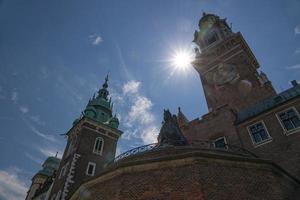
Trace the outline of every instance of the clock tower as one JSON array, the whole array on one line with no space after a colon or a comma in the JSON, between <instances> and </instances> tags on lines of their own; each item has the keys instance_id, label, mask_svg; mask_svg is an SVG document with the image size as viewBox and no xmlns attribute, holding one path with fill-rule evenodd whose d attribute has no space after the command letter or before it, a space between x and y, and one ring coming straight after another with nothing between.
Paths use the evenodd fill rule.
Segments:
<instances>
[{"instance_id":1,"label":"clock tower","mask_svg":"<svg viewBox=\"0 0 300 200\"><path fill-rule=\"evenodd\" d=\"M240 32L235 33L227 23L225 19L220 19L217 15L203 13L203 17L199 20L199 31L195 30L193 42L200 48L195 48L196 58L192 64L199 74L201 79L209 111L212 111L224 105L228 105L237 112L253 105L262 100L277 95L271 83L262 71L258 71L259 65L255 57Z\"/></svg>"}]
</instances>

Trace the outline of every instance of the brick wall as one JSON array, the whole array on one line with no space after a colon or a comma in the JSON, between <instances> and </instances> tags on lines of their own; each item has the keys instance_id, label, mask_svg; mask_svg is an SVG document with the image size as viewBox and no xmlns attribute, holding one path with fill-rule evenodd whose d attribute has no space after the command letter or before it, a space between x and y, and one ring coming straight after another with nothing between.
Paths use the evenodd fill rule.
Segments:
<instances>
[{"instance_id":1,"label":"brick wall","mask_svg":"<svg viewBox=\"0 0 300 200\"><path fill-rule=\"evenodd\" d=\"M238 131L242 141L243 147L258 155L259 157L273 160L276 163L292 174L300 179L300 144L299 146L300 138L300 129L296 132L292 134L288 135L285 134L283 129L281 126L279 121L276 116L276 113L291 107L295 107L299 113L300 109L300 99L294 99L296 100L287 103L255 117L244 122L238 125ZM272 138L271 142L263 144L259 146L255 146L252 142L249 133L247 129L248 126L257 122L262 121L263 121L269 133Z\"/></svg>"},{"instance_id":2,"label":"brick wall","mask_svg":"<svg viewBox=\"0 0 300 200\"><path fill-rule=\"evenodd\" d=\"M173 151L169 149L167 155L164 150L149 154L145 153L136 161L127 160L110 169L99 177L81 186L72 197L73 200L77 199L124 200L128 199L133 200L164 200L168 199L177 200L219 200L223 199L238 200L243 199L252 200L257 200L266 199L270 200L293 199L293 195L299 184L283 171L267 161L236 156L227 153L215 152L204 152L198 149L178 150Z\"/></svg>"}]
</instances>

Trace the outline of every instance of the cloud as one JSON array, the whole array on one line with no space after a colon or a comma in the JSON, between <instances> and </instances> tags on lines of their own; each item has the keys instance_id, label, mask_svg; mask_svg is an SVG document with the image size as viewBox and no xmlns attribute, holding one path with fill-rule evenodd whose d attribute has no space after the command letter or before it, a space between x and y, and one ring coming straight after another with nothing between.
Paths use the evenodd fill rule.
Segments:
<instances>
[{"instance_id":1,"label":"cloud","mask_svg":"<svg viewBox=\"0 0 300 200\"><path fill-rule=\"evenodd\" d=\"M0 199L7 200L24 200L26 195L27 190L28 190L26 185L18 176L19 172L20 174L20 169L16 168L11 168L7 170L0 170Z\"/></svg>"},{"instance_id":2,"label":"cloud","mask_svg":"<svg viewBox=\"0 0 300 200\"><path fill-rule=\"evenodd\" d=\"M145 144L153 143L157 141L158 129L156 124L157 120L152 110L153 106L151 99L143 95L139 91L141 87L141 82L136 81L132 80L124 84L122 88L123 96L122 98L126 100L128 108L124 118L125 122L123 123L126 128L122 137L122 138L126 140L139 139Z\"/></svg>"},{"instance_id":3,"label":"cloud","mask_svg":"<svg viewBox=\"0 0 300 200\"><path fill-rule=\"evenodd\" d=\"M11 95L11 100L14 102L12 103L17 103L18 99L18 92L15 90L14 90Z\"/></svg>"},{"instance_id":4,"label":"cloud","mask_svg":"<svg viewBox=\"0 0 300 200\"><path fill-rule=\"evenodd\" d=\"M99 45L102 41L103 43L103 40L101 36L99 35L90 35L89 37L92 43L92 45L98 46L96 45Z\"/></svg>"},{"instance_id":5,"label":"cloud","mask_svg":"<svg viewBox=\"0 0 300 200\"><path fill-rule=\"evenodd\" d=\"M131 124L135 122L137 122L142 125L146 125L154 122L154 116L151 112L151 109L153 105L151 101L151 100L146 97L142 96L137 96L134 103L131 107L130 111L129 112L129 123Z\"/></svg>"},{"instance_id":6,"label":"cloud","mask_svg":"<svg viewBox=\"0 0 300 200\"><path fill-rule=\"evenodd\" d=\"M287 69L300 69L300 63L298 64L287 67Z\"/></svg>"},{"instance_id":7,"label":"cloud","mask_svg":"<svg viewBox=\"0 0 300 200\"><path fill-rule=\"evenodd\" d=\"M296 49L295 52L295 54L299 54L300 53L300 49Z\"/></svg>"},{"instance_id":8,"label":"cloud","mask_svg":"<svg viewBox=\"0 0 300 200\"><path fill-rule=\"evenodd\" d=\"M295 35L296 34L300 34L300 24L298 25L294 28Z\"/></svg>"},{"instance_id":9,"label":"cloud","mask_svg":"<svg viewBox=\"0 0 300 200\"><path fill-rule=\"evenodd\" d=\"M157 135L158 137L159 129L155 126L151 126L147 127L147 128L143 130L142 135L142 139L144 143L144 144L153 143L157 142Z\"/></svg>"},{"instance_id":10,"label":"cloud","mask_svg":"<svg viewBox=\"0 0 300 200\"><path fill-rule=\"evenodd\" d=\"M47 157L51 156L55 156L56 154L57 153L58 153L57 156L58 158L62 158L62 153L59 152L63 152L62 151L58 151L58 150L53 148L52 150L52 148L38 147L37 147L40 153L41 153L45 156Z\"/></svg>"},{"instance_id":11,"label":"cloud","mask_svg":"<svg viewBox=\"0 0 300 200\"><path fill-rule=\"evenodd\" d=\"M26 124L29 129L38 136L43 138L44 139L48 141L57 143L58 142L56 138L52 135L46 134L41 132L31 123L24 117L22 117L23 120Z\"/></svg>"},{"instance_id":12,"label":"cloud","mask_svg":"<svg viewBox=\"0 0 300 200\"><path fill-rule=\"evenodd\" d=\"M19 108L22 113L25 114L29 112L29 108L26 106L20 106Z\"/></svg>"},{"instance_id":13,"label":"cloud","mask_svg":"<svg viewBox=\"0 0 300 200\"><path fill-rule=\"evenodd\" d=\"M30 119L31 120L37 124L42 126L46 124L44 121L42 121L39 115L32 115L29 117Z\"/></svg>"},{"instance_id":14,"label":"cloud","mask_svg":"<svg viewBox=\"0 0 300 200\"><path fill-rule=\"evenodd\" d=\"M32 131L32 132L46 140L53 142L57 142L57 141L53 135L45 134L36 129L34 126L29 126L29 127Z\"/></svg>"},{"instance_id":15,"label":"cloud","mask_svg":"<svg viewBox=\"0 0 300 200\"><path fill-rule=\"evenodd\" d=\"M140 85L141 83L137 81L131 80L133 81L130 81L123 85L123 86L122 90L124 95L131 93L132 94L137 93L140 87Z\"/></svg>"},{"instance_id":16,"label":"cloud","mask_svg":"<svg viewBox=\"0 0 300 200\"><path fill-rule=\"evenodd\" d=\"M41 165L43 161L40 159L36 157L31 154L26 152L25 155L26 157L33 161L37 164Z\"/></svg>"}]
</instances>

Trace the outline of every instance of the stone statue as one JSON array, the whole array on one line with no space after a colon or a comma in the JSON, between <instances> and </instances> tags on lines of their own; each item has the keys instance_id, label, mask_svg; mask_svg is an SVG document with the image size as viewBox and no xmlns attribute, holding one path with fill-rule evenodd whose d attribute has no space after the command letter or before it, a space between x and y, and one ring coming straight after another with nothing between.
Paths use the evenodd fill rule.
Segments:
<instances>
[{"instance_id":1,"label":"stone statue","mask_svg":"<svg viewBox=\"0 0 300 200\"><path fill-rule=\"evenodd\" d=\"M168 145L179 146L186 145L188 144L179 127L176 115L172 115L169 110L164 110L164 121L159 134L158 139L158 145L161 146Z\"/></svg>"}]
</instances>

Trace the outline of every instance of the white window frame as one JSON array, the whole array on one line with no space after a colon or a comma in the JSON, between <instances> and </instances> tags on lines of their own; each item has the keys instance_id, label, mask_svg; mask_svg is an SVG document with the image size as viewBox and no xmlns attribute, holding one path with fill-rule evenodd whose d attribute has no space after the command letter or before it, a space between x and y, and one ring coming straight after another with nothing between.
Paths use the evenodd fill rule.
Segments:
<instances>
[{"instance_id":1,"label":"white window frame","mask_svg":"<svg viewBox=\"0 0 300 200\"><path fill-rule=\"evenodd\" d=\"M298 117L300 118L300 116L297 110L293 105L292 107L290 107L276 113L276 116L284 132L283 133L287 136L300 131L300 127L299 127L289 130L286 129L280 117L278 116L282 113L287 111L288 110L293 109Z\"/></svg>"},{"instance_id":2,"label":"white window frame","mask_svg":"<svg viewBox=\"0 0 300 200\"><path fill-rule=\"evenodd\" d=\"M255 147L256 147L272 142L272 138L263 120L259 120L261 121L258 121L254 123L250 124L252 125L247 126L247 129L250 136L252 142L254 146ZM257 123L262 123L263 126L268 136L268 139L262 141L257 143L258 142L254 142L256 141L254 140L252 132L250 131L250 127L256 124L259 124Z\"/></svg>"},{"instance_id":3,"label":"white window frame","mask_svg":"<svg viewBox=\"0 0 300 200\"><path fill-rule=\"evenodd\" d=\"M93 149L93 153L98 155L102 155L104 144L104 139L101 137L97 137L95 140ZM98 140L102 140L100 141L102 142L100 151L97 151L96 149L96 145Z\"/></svg>"},{"instance_id":4,"label":"white window frame","mask_svg":"<svg viewBox=\"0 0 300 200\"><path fill-rule=\"evenodd\" d=\"M214 148L219 149L223 149L221 148L217 148L215 145L215 143L217 140L224 139L225 147L224 149L228 149L228 145L227 147L228 144L225 136L223 136L215 139L213 144L214 146Z\"/></svg>"},{"instance_id":5,"label":"white window frame","mask_svg":"<svg viewBox=\"0 0 300 200\"><path fill-rule=\"evenodd\" d=\"M96 163L92 162L88 162L87 168L86 171L86 175L90 176L94 176L96 167ZM91 166L93 166L93 170L92 174L90 174L88 173L90 165Z\"/></svg>"}]
</instances>

